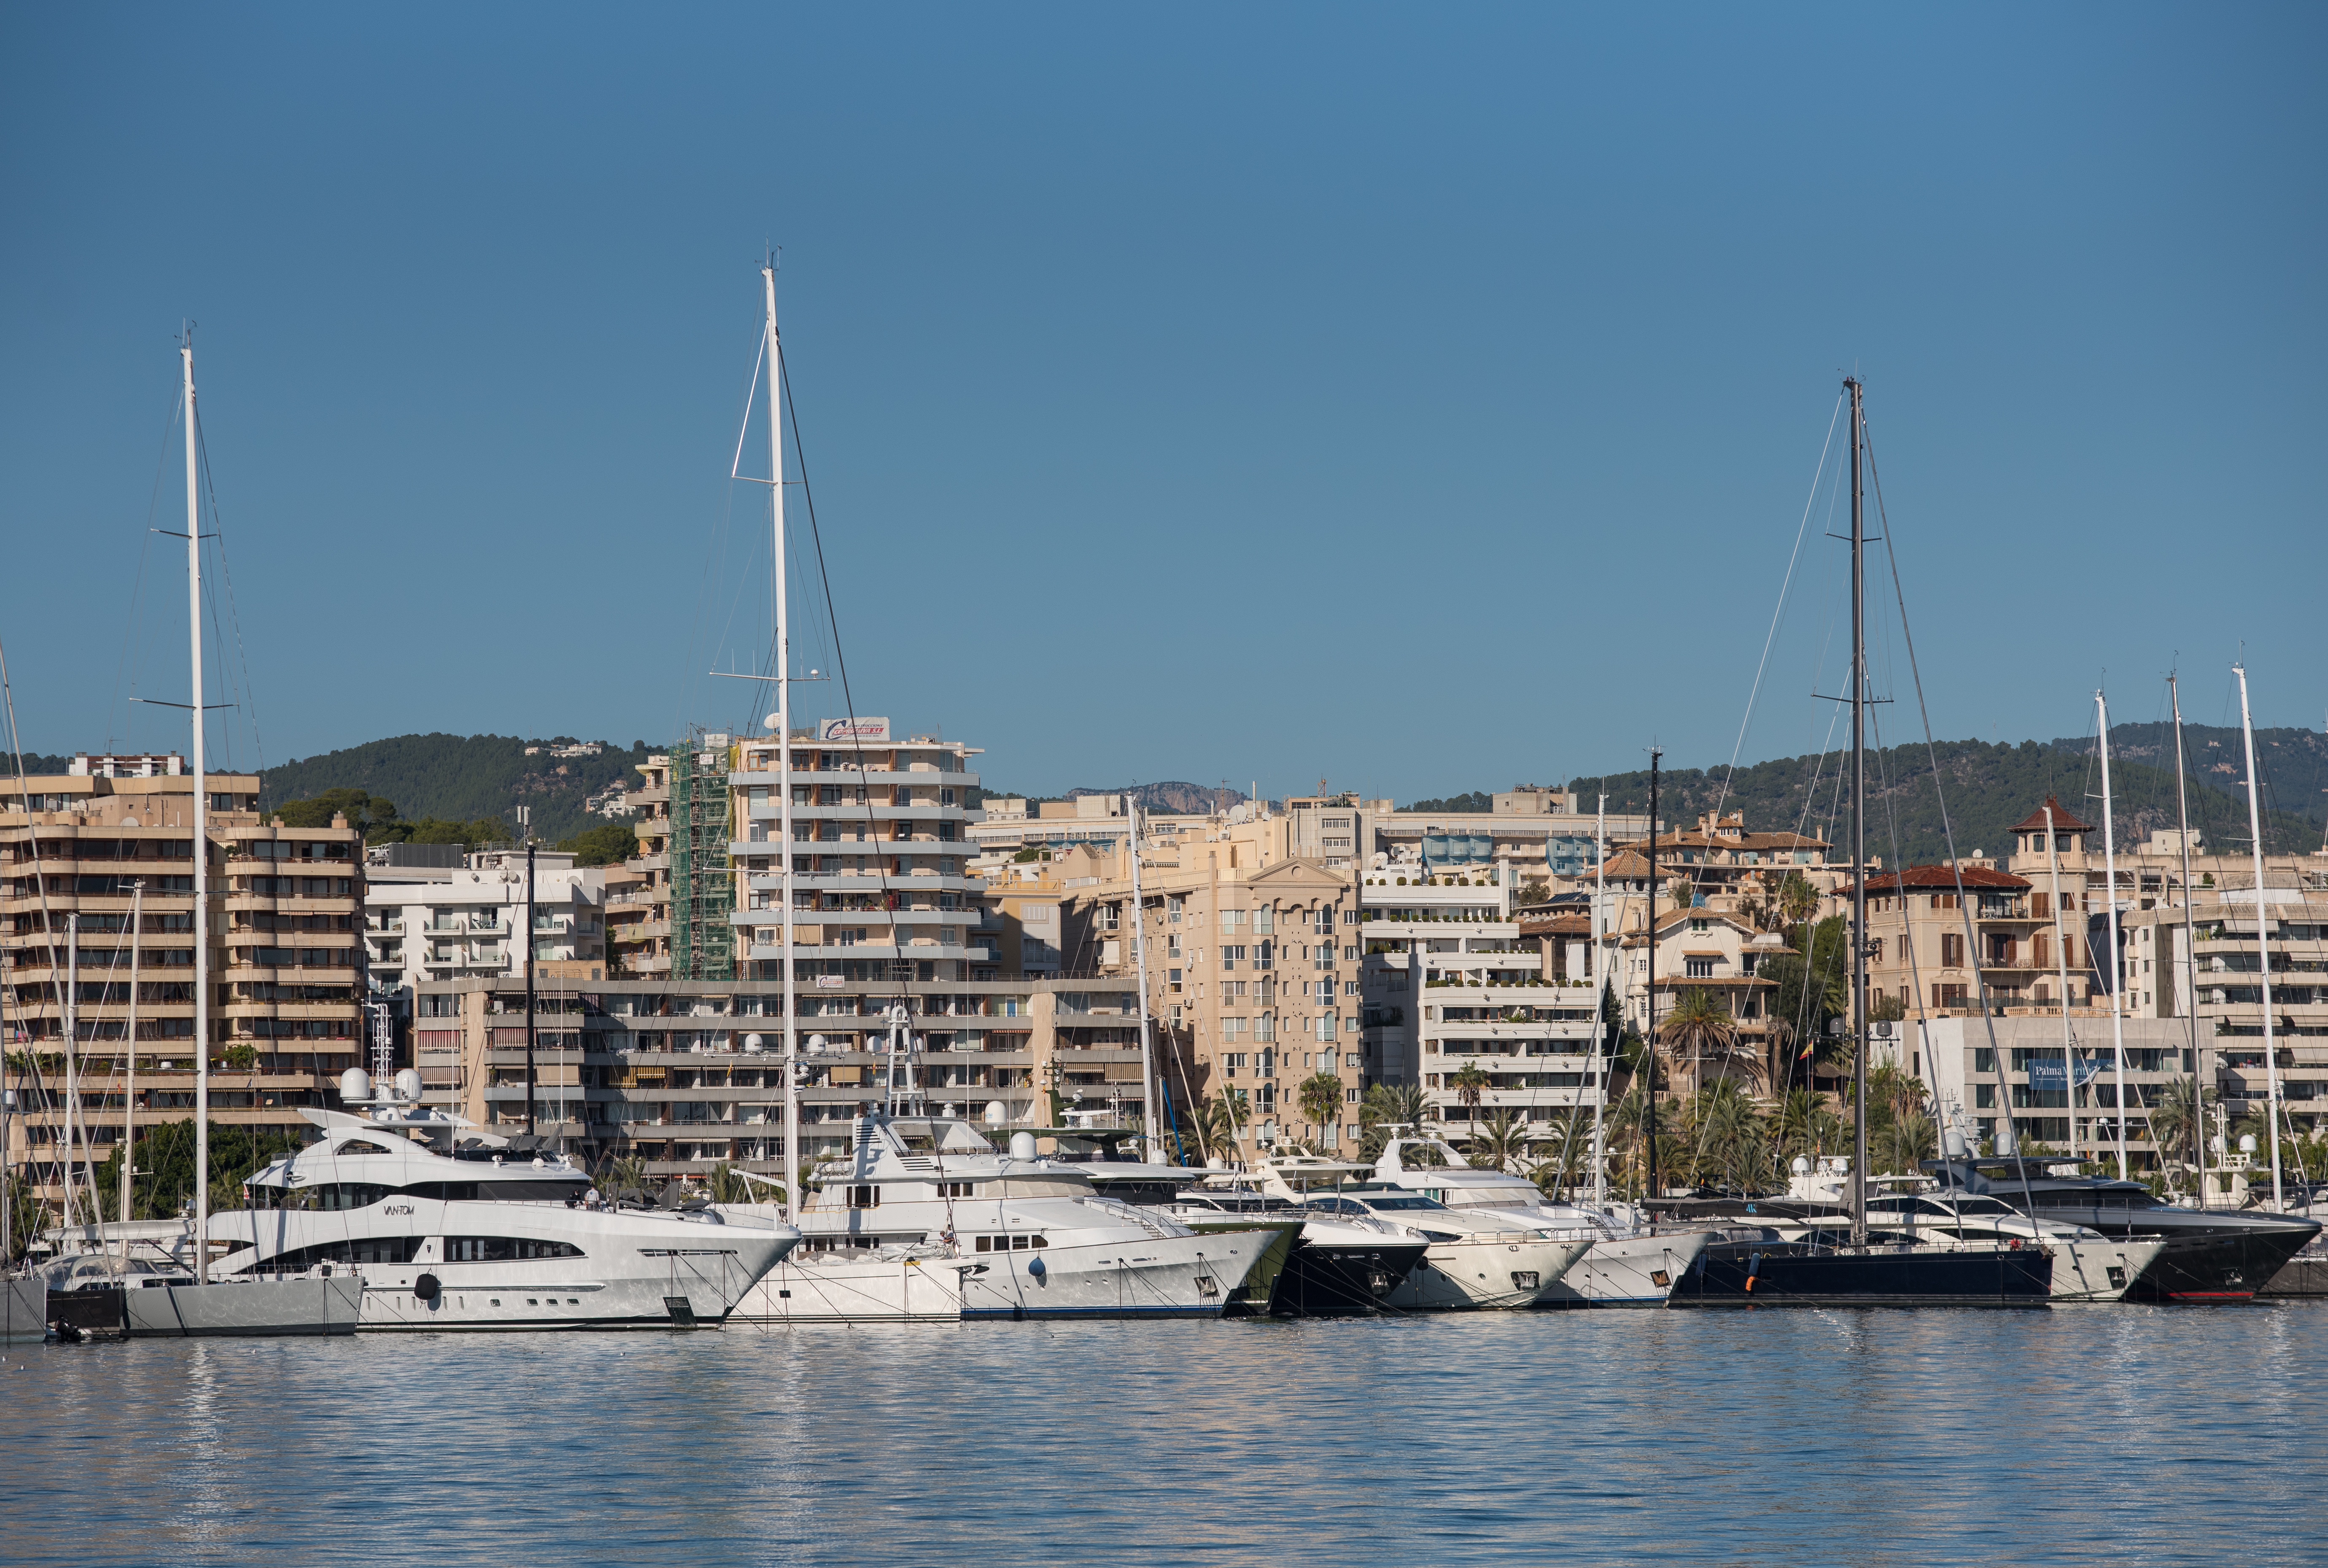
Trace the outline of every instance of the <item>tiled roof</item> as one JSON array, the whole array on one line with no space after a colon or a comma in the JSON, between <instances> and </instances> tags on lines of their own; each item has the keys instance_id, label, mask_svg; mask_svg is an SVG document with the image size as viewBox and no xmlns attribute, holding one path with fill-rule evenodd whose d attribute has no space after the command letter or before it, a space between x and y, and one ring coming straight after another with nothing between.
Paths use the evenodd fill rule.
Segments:
<instances>
[{"instance_id":1,"label":"tiled roof","mask_svg":"<svg viewBox=\"0 0 2328 1568\"><path fill-rule=\"evenodd\" d=\"M2022 877L1985 868L1967 866L1959 871L1946 865L1912 866L1902 872L1881 874L1868 879L1867 889L1871 894L1902 890L1951 892L1957 890L1959 879L1967 891L2027 891L2033 884Z\"/></svg>"},{"instance_id":2,"label":"tiled roof","mask_svg":"<svg viewBox=\"0 0 2328 1568\"><path fill-rule=\"evenodd\" d=\"M2052 815L2051 829L2056 832L2082 832L2093 830L2094 825L2079 820L2060 806L2056 797L2049 795L2042 806L2009 830L2015 833L2043 832L2047 828L2044 807L2051 807Z\"/></svg>"}]
</instances>

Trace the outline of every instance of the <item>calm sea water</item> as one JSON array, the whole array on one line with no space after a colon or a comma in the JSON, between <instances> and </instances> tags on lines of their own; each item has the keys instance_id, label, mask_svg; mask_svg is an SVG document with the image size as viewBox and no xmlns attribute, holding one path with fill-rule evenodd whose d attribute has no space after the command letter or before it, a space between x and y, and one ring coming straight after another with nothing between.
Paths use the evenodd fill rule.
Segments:
<instances>
[{"instance_id":1,"label":"calm sea water","mask_svg":"<svg viewBox=\"0 0 2328 1568\"><path fill-rule=\"evenodd\" d=\"M2123 1307L2029 1312L1582 1312L1347 1322L1021 1324L608 1336L444 1337L12 1348L0 1364L0 1559L15 1563L397 1563L1334 1564L1676 1561L1884 1563L2328 1560L2328 1497L2317 1393L2328 1354L2328 1306L2211 1311Z\"/></svg>"}]
</instances>

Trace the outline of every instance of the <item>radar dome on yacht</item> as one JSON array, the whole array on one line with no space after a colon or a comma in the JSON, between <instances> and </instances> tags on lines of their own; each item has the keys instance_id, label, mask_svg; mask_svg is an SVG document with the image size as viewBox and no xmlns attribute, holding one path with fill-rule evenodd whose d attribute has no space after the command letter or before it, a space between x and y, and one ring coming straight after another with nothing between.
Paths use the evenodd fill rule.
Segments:
<instances>
[{"instance_id":1,"label":"radar dome on yacht","mask_svg":"<svg viewBox=\"0 0 2328 1568\"><path fill-rule=\"evenodd\" d=\"M1037 1158L1037 1139L1031 1132L1020 1131L1011 1134L1009 1145L1010 1156L1015 1159L1030 1160Z\"/></svg>"},{"instance_id":2,"label":"radar dome on yacht","mask_svg":"<svg viewBox=\"0 0 2328 1568\"><path fill-rule=\"evenodd\" d=\"M990 1100L985 1104L982 1115L984 1122L990 1126L1000 1126L1005 1124L1008 1118L1008 1109L1002 1101Z\"/></svg>"},{"instance_id":3,"label":"radar dome on yacht","mask_svg":"<svg viewBox=\"0 0 2328 1568\"><path fill-rule=\"evenodd\" d=\"M1799 1176L1809 1174L1811 1168L1810 1161L1806 1157L1798 1155L1791 1162L1790 1170L1793 1174Z\"/></svg>"},{"instance_id":4,"label":"radar dome on yacht","mask_svg":"<svg viewBox=\"0 0 2328 1568\"><path fill-rule=\"evenodd\" d=\"M343 1102L355 1102L371 1098L371 1084L369 1075L361 1068L350 1068L340 1076L339 1091Z\"/></svg>"},{"instance_id":5,"label":"radar dome on yacht","mask_svg":"<svg viewBox=\"0 0 2328 1568\"><path fill-rule=\"evenodd\" d=\"M805 1049L812 1053L823 1053L829 1049L827 1038L821 1034L812 1034L809 1038Z\"/></svg>"},{"instance_id":6,"label":"radar dome on yacht","mask_svg":"<svg viewBox=\"0 0 2328 1568\"><path fill-rule=\"evenodd\" d=\"M2242 1134L2239 1140L2239 1151L2244 1154L2254 1154L2258 1146L2254 1134Z\"/></svg>"},{"instance_id":7,"label":"radar dome on yacht","mask_svg":"<svg viewBox=\"0 0 2328 1568\"><path fill-rule=\"evenodd\" d=\"M408 1068L397 1072L394 1080L396 1097L409 1102L417 1102L420 1097L422 1090L422 1078L417 1069Z\"/></svg>"},{"instance_id":8,"label":"radar dome on yacht","mask_svg":"<svg viewBox=\"0 0 2328 1568\"><path fill-rule=\"evenodd\" d=\"M765 1037L757 1032L746 1034L742 1048L746 1054L756 1054L764 1051L765 1044Z\"/></svg>"}]
</instances>

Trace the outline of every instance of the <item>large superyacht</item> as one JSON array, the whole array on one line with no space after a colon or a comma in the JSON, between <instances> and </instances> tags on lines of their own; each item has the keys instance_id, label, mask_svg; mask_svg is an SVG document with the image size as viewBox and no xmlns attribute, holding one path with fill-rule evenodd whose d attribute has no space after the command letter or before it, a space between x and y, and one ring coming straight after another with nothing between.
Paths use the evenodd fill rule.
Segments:
<instances>
[{"instance_id":1,"label":"large superyacht","mask_svg":"<svg viewBox=\"0 0 2328 1568\"><path fill-rule=\"evenodd\" d=\"M211 1240L229 1249L211 1267L214 1278L351 1269L364 1280L358 1331L408 1330L681 1328L722 1322L749 1288L798 1243L799 1232L780 1223L731 1224L707 1206L687 1212L597 1208L588 1175L539 1138L488 1134L465 1120L419 1105L419 1074L407 1068L389 1093L374 1099L367 1074L354 1068L343 1076L342 1100L364 1111L303 1110L323 1133L320 1142L277 1159L245 1180L249 1208L211 1216Z\"/></svg>"}]
</instances>

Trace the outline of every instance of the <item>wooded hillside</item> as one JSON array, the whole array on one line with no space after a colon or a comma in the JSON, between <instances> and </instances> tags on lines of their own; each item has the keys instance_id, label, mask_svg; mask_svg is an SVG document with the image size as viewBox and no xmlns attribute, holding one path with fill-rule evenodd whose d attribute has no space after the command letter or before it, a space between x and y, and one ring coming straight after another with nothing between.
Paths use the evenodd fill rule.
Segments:
<instances>
[{"instance_id":1,"label":"wooded hillside","mask_svg":"<svg viewBox=\"0 0 2328 1568\"><path fill-rule=\"evenodd\" d=\"M263 774L263 803L269 807L343 788L360 789L391 802L404 820L435 817L460 822L495 817L514 826L516 807L531 807L535 835L552 844L606 820L586 814L586 799L611 783L643 784L637 769L652 750L643 741L624 749L609 745L596 756L561 758L549 755L550 745L570 743L570 736L532 740L512 736L431 734L397 736L270 768ZM538 755L525 755L528 744L543 748Z\"/></svg>"}]
</instances>

